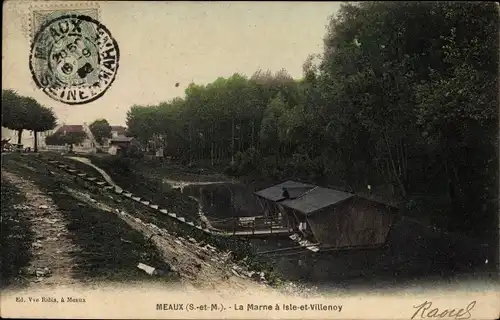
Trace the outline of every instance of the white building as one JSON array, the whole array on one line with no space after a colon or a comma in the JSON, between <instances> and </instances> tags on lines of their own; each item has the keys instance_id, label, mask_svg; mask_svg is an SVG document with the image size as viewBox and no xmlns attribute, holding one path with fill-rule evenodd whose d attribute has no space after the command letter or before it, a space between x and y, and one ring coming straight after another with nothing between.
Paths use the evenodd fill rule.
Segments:
<instances>
[{"instance_id":1,"label":"white building","mask_svg":"<svg viewBox=\"0 0 500 320\"><path fill-rule=\"evenodd\" d=\"M103 147L110 147L111 140L115 139L116 138L125 136L126 132L126 127L122 126L111 126L111 138L109 139L104 139L103 143Z\"/></svg>"}]
</instances>

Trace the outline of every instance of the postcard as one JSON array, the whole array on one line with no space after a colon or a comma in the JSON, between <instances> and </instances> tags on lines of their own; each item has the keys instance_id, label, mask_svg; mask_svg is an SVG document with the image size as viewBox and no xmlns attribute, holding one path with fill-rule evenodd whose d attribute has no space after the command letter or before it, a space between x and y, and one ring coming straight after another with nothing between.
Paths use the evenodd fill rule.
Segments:
<instances>
[{"instance_id":1,"label":"postcard","mask_svg":"<svg viewBox=\"0 0 500 320\"><path fill-rule=\"evenodd\" d=\"M499 4L494 2L378 2L60 1L10 1L3 5L1 180L1 278L0 315L4 318L171 319L497 319L500 315L498 133Z\"/></svg>"}]
</instances>

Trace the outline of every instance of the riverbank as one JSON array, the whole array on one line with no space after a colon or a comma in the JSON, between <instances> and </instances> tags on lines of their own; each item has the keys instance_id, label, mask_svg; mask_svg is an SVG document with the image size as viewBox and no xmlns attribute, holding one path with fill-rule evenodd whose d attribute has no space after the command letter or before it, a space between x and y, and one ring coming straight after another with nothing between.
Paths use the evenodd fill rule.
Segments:
<instances>
[{"instance_id":1,"label":"riverbank","mask_svg":"<svg viewBox=\"0 0 500 320\"><path fill-rule=\"evenodd\" d=\"M109 251L108 257L112 259L111 264L120 263L120 267L125 271L138 273L141 277L138 281L170 281L170 275L180 274L182 285L214 289L231 287L236 290L246 290L259 287L302 295L304 291L309 295L310 290L287 282L283 283L273 274L272 267L255 258L249 250L248 243L242 240L207 234L171 218L126 197L121 197L111 190L80 177L82 170L76 169L74 163L69 159L62 163L72 163L64 167L47 160L48 156L24 155L14 154L8 162L8 169L22 172L23 180L28 176L32 179L45 179L44 188L61 188L47 193L53 197L57 207L62 207L64 211L81 212L79 223L92 225L91 231L79 226L71 228L72 232L84 231L89 246L98 246L105 249L121 243L139 245L146 250L159 249L159 260L149 260L140 249L133 251L141 257L127 256L120 250ZM99 267L93 267L94 273L87 275L96 280L115 280L113 276L120 277L122 281L128 282L132 279L119 272L114 275L99 270L109 268L108 260L99 260ZM101 210L98 216L102 219L115 218L118 222L105 223L104 235L99 233L104 229L92 227L101 225L92 221L94 213L88 212L89 208ZM166 273L168 277L148 275L137 268L137 262L142 262ZM130 231L140 232L145 243L137 243L136 239L130 239L124 230L119 230L125 223ZM86 253L81 263L91 263L95 260L94 251ZM95 177L99 181L100 177L88 171L87 177ZM66 207L73 204L82 210ZM106 229L114 227L119 233ZM103 246L98 245L102 241L107 243ZM112 258L116 254L121 256L117 259ZM64 200L69 200L63 204L59 203ZM112 237L106 240L101 237ZM71 277L66 275L63 280ZM59 195L66 195L68 199ZM32 188L24 193L29 193Z\"/></svg>"},{"instance_id":2,"label":"riverbank","mask_svg":"<svg viewBox=\"0 0 500 320\"><path fill-rule=\"evenodd\" d=\"M171 277L153 278L136 267L138 261L160 267L166 267L157 250L149 245L148 240L139 232L131 228L117 216L98 206L94 199L77 196L90 192L75 182L73 178L64 174L50 173L45 164L33 156L23 156L13 154L3 159L2 168L2 200L2 232L2 257L2 278L6 276L4 285L12 286L27 285L57 285L96 282L110 282L151 281L170 282Z\"/></svg>"},{"instance_id":3,"label":"riverbank","mask_svg":"<svg viewBox=\"0 0 500 320\"><path fill-rule=\"evenodd\" d=\"M147 198L157 204L167 209L171 212L182 212L185 216L195 220L199 218L198 211L198 203L181 192L181 190L175 189L169 184L165 182L162 174L158 172L154 173L151 169L147 170L148 166L141 161L133 161L127 159L111 156L89 155L83 156L88 159L95 165L107 172L119 186L136 194ZM51 153L42 155L48 159L53 159L66 162L70 162L73 166L83 171L99 175L99 172L85 164L67 157Z\"/></svg>"},{"instance_id":4,"label":"riverbank","mask_svg":"<svg viewBox=\"0 0 500 320\"><path fill-rule=\"evenodd\" d=\"M315 255L309 254L303 254L265 259L267 264L272 264L278 275L284 279L318 285L338 284L342 286L367 276L378 281L385 281L390 284L394 281L411 278L418 279L432 275L439 275L449 277L456 272L482 272L489 267L488 262L492 260L488 253L489 249L472 239L447 233L425 225L409 217L405 217L394 223L388 239L388 245L382 250L341 252L337 253L333 252ZM184 191L177 190L176 196L188 197L193 196L202 200L203 208L209 217L220 216L224 206L228 206L226 216L234 213L235 202L239 206L245 206L247 201L241 199L252 197L251 186L246 191L243 184L225 184L217 183L209 185L199 182L192 182L192 184L184 187ZM272 250L292 245L286 241L277 241L277 239L253 239L248 241L254 251ZM248 248L237 245L235 252L250 250ZM127 164L132 168L139 170L143 164ZM219 207L210 208L209 202L219 203ZM249 210L239 212L248 215L256 215ZM157 175L157 179L171 178ZM142 195L148 197L152 194L150 189L148 195ZM111 167L109 162L106 167Z\"/></svg>"}]
</instances>

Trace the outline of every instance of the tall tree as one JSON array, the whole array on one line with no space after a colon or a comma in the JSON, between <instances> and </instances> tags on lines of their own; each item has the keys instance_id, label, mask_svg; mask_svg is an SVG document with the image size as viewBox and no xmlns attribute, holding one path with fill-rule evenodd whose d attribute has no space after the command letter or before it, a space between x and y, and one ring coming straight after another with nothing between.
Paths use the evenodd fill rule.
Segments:
<instances>
[{"instance_id":1,"label":"tall tree","mask_svg":"<svg viewBox=\"0 0 500 320\"><path fill-rule=\"evenodd\" d=\"M266 151L270 153L275 155L276 159L276 164L278 164L280 157L280 151L282 148L281 142L283 135L283 123L282 118L284 115L285 109L285 105L282 94L277 94L277 96L272 100L270 102L262 120L260 135L261 140L262 144L266 147Z\"/></svg>"},{"instance_id":2,"label":"tall tree","mask_svg":"<svg viewBox=\"0 0 500 320\"><path fill-rule=\"evenodd\" d=\"M3 126L9 129L17 131L18 135L18 139L17 143L20 145L22 140L22 136L23 130L27 129L28 123L29 111L25 104L22 97L13 90L2 90L2 126Z\"/></svg>"},{"instance_id":3,"label":"tall tree","mask_svg":"<svg viewBox=\"0 0 500 320\"><path fill-rule=\"evenodd\" d=\"M438 218L446 217L465 227L473 216L476 220L481 216L480 203L493 203L484 199L486 184L491 192L495 188L484 175L496 176L497 168L493 165L497 147L498 107L498 5L493 3L412 2L363 2L365 3L344 5L337 16L332 17L325 39L325 50L318 80L328 112L328 135L337 137L338 151L347 167L351 166L359 180L376 172L377 176L396 186L406 198L412 193L423 193L430 199L441 197L440 190L447 190L451 203ZM363 161L363 166L357 166L356 161ZM429 186L436 186L436 190L429 190Z\"/></svg>"},{"instance_id":4,"label":"tall tree","mask_svg":"<svg viewBox=\"0 0 500 320\"><path fill-rule=\"evenodd\" d=\"M26 129L33 131L34 139L34 151L37 152L38 150L38 133L49 130L54 129L56 125L56 118L52 109L43 106L37 101L33 98L29 97L22 97L23 104L26 109L29 110L27 121Z\"/></svg>"},{"instance_id":5,"label":"tall tree","mask_svg":"<svg viewBox=\"0 0 500 320\"><path fill-rule=\"evenodd\" d=\"M97 119L89 125L89 128L98 144L103 145L105 139L108 139L112 137L112 129L109 123L106 119Z\"/></svg>"}]
</instances>

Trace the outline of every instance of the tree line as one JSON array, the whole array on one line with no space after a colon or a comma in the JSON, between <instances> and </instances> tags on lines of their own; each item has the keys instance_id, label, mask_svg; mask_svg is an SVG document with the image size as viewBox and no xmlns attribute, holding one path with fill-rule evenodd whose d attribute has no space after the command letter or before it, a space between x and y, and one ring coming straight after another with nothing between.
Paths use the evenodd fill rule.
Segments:
<instances>
[{"instance_id":1,"label":"tree line","mask_svg":"<svg viewBox=\"0 0 500 320\"><path fill-rule=\"evenodd\" d=\"M33 98L20 95L13 90L8 89L6 90L2 90L2 127L17 131L17 144L20 145L22 140L22 135L24 131L33 131L34 135L34 146L35 153L38 149L38 133L41 132L54 129L57 123L57 119L52 109L42 105Z\"/></svg>"},{"instance_id":2,"label":"tree line","mask_svg":"<svg viewBox=\"0 0 500 320\"><path fill-rule=\"evenodd\" d=\"M238 74L205 85L189 84L184 96L152 106L133 105L127 114L128 133L142 143L146 151L163 147L166 155L186 162L207 161L212 165L225 164L229 173L240 174L273 175L277 177L307 177L315 181L342 182L350 191L365 190L367 184L392 186L393 195L403 198L408 208L423 212L432 207L435 211L427 214L444 224L454 223L466 229L468 224L482 220L483 226L497 201L496 179L498 166L497 156L498 102L498 4L491 2L365 2L357 4L345 4L336 15L330 17L324 41L324 53L309 56L303 66L303 79L294 79L284 70L278 72L258 71L250 77Z\"/></svg>"},{"instance_id":3,"label":"tree line","mask_svg":"<svg viewBox=\"0 0 500 320\"><path fill-rule=\"evenodd\" d=\"M68 145L71 153L74 145L79 144L83 142L87 139L89 139L88 133L84 131L71 131L67 132L63 131L58 131L47 137L45 140L47 145L55 145L64 146ZM112 129L110 125L106 119L97 119L89 125L89 129L93 136L96 148L102 147L107 139L111 138L111 133Z\"/></svg>"},{"instance_id":4,"label":"tree line","mask_svg":"<svg viewBox=\"0 0 500 320\"><path fill-rule=\"evenodd\" d=\"M36 153L38 150L38 133L46 131L53 130L57 125L57 119L52 109L42 105L32 97L22 96L15 91L10 89L4 89L2 92L2 127L17 131L17 144L21 146L23 131L33 131L34 135L34 143L33 148ZM48 145L57 145L62 146L69 145L71 150L73 145L81 143L87 138L87 134L83 132L66 132L58 131L45 137L45 143ZM102 145L106 139L111 138L111 127L107 120L103 119L97 119L90 124L89 128L98 144ZM7 141L7 139L2 139L2 141Z\"/></svg>"}]
</instances>

